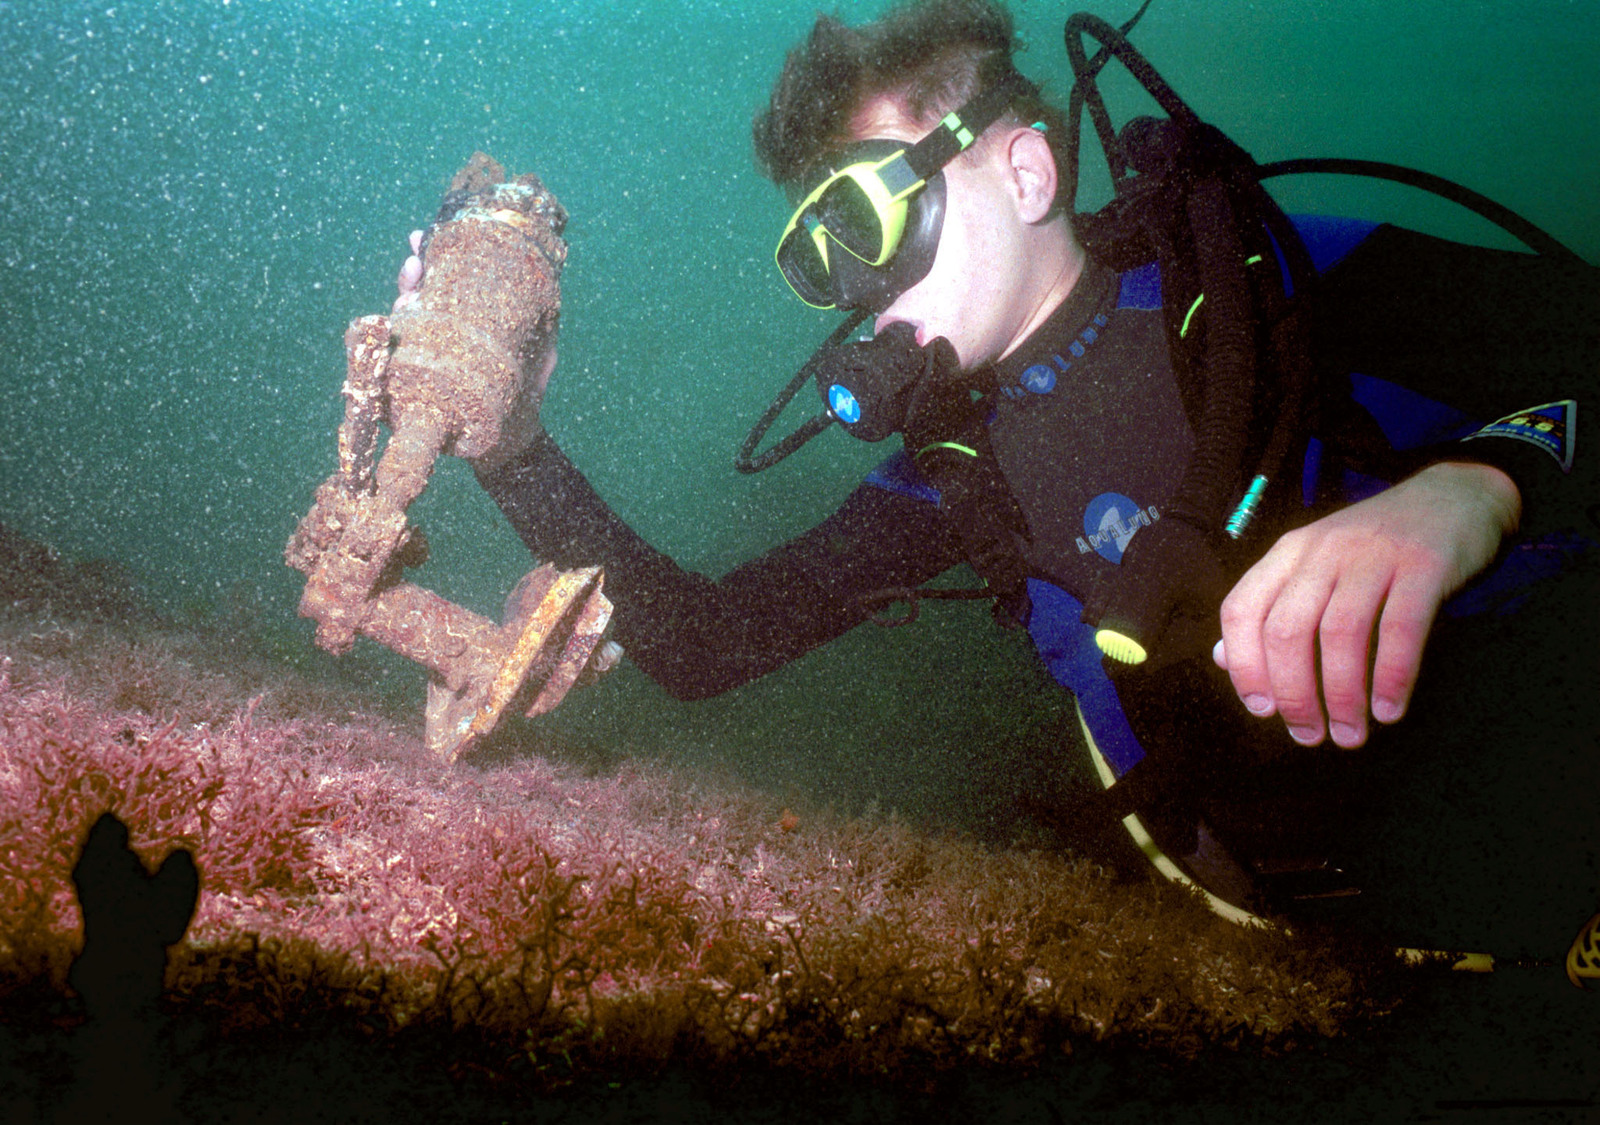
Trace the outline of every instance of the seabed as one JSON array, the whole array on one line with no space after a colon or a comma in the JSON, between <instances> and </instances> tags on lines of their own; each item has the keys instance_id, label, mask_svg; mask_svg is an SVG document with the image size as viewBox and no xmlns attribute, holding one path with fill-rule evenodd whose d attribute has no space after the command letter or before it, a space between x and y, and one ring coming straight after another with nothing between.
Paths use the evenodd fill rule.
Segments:
<instances>
[{"instance_id":1,"label":"seabed","mask_svg":"<svg viewBox=\"0 0 1600 1125\"><path fill-rule=\"evenodd\" d=\"M1072 850L996 846L887 817L846 817L630 758L596 770L537 723L517 723L476 758L448 767L427 751L416 718L348 687L312 681L224 630L162 621L102 567L70 563L8 532L0 538L0 816L8 842L0 856L0 1116L7 1120L816 1120L1018 1121L1385 1118L1586 1120L1599 1111L1592 1053L1600 1007L1556 970L1466 976L1403 966L1389 953L1338 939L1231 926L1186 893ZM106 1031L130 1015L88 1007L66 980L84 939L72 870L90 823L108 809L129 825L132 847L150 870L178 848L190 850L202 877L198 911L167 959L160 1009L106 1047Z\"/></svg>"}]
</instances>

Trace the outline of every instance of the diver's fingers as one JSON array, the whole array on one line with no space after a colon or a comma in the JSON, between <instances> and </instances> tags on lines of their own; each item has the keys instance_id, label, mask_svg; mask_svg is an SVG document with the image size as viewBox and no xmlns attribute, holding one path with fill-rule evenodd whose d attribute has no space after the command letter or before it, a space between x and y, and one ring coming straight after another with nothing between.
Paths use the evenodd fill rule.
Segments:
<instances>
[{"instance_id":1,"label":"diver's fingers","mask_svg":"<svg viewBox=\"0 0 1600 1125\"><path fill-rule=\"evenodd\" d=\"M398 294L392 310L397 312L415 301L420 290L424 267L420 257L421 241L424 233L420 230L411 231L409 241L413 253L403 263L397 279Z\"/></svg>"},{"instance_id":2,"label":"diver's fingers","mask_svg":"<svg viewBox=\"0 0 1600 1125\"><path fill-rule=\"evenodd\" d=\"M1262 633L1263 623L1296 565L1296 553L1280 541L1242 577L1222 602L1220 618L1223 637L1214 650L1213 657L1219 666L1227 670L1235 690L1248 710L1258 717L1270 717L1276 710Z\"/></svg>"},{"instance_id":3,"label":"diver's fingers","mask_svg":"<svg viewBox=\"0 0 1600 1125\"><path fill-rule=\"evenodd\" d=\"M1317 642L1322 621L1336 585L1337 574L1330 570L1301 567L1279 592L1261 626L1262 645L1272 700L1291 737L1304 746L1318 745L1326 735L1325 719L1317 676Z\"/></svg>"},{"instance_id":4,"label":"diver's fingers","mask_svg":"<svg viewBox=\"0 0 1600 1125\"><path fill-rule=\"evenodd\" d=\"M1372 632L1390 590L1393 573L1388 567L1352 567L1344 570L1327 603L1318 630L1323 700L1333 741L1342 748L1355 749L1365 743L1368 731L1367 673Z\"/></svg>"},{"instance_id":5,"label":"diver's fingers","mask_svg":"<svg viewBox=\"0 0 1600 1125\"><path fill-rule=\"evenodd\" d=\"M414 255L408 257L404 262L398 278L398 286L401 296L413 296L420 285L423 268L420 258Z\"/></svg>"},{"instance_id":6,"label":"diver's fingers","mask_svg":"<svg viewBox=\"0 0 1600 1125\"><path fill-rule=\"evenodd\" d=\"M1424 648L1444 592L1444 583L1436 573L1403 573L1395 579L1379 622L1377 651L1373 667L1371 708L1373 717L1383 723L1394 723L1403 716L1418 678Z\"/></svg>"}]
</instances>

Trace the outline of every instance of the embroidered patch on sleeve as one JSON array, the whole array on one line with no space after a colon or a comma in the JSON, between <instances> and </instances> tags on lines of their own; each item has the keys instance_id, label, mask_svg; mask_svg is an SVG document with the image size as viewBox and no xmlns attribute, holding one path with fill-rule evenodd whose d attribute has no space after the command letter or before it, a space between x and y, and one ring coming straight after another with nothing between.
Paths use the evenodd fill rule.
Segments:
<instances>
[{"instance_id":1,"label":"embroidered patch on sleeve","mask_svg":"<svg viewBox=\"0 0 1600 1125\"><path fill-rule=\"evenodd\" d=\"M1545 404L1508 415L1466 436L1463 441L1492 437L1507 438L1532 444L1546 451L1558 462L1564 472L1570 472L1573 460L1575 437L1576 401L1568 399Z\"/></svg>"}]
</instances>

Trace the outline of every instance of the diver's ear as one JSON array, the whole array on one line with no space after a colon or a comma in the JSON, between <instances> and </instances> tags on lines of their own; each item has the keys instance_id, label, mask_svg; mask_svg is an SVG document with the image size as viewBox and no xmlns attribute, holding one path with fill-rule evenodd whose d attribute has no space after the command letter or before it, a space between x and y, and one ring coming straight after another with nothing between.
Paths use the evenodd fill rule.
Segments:
<instances>
[{"instance_id":1,"label":"diver's ear","mask_svg":"<svg viewBox=\"0 0 1600 1125\"><path fill-rule=\"evenodd\" d=\"M1058 184L1057 170L1054 155L1043 133L1035 127L1015 128L1006 140L1006 150L1019 207L1019 216L1028 224L1040 221L1049 215L1054 205Z\"/></svg>"}]
</instances>

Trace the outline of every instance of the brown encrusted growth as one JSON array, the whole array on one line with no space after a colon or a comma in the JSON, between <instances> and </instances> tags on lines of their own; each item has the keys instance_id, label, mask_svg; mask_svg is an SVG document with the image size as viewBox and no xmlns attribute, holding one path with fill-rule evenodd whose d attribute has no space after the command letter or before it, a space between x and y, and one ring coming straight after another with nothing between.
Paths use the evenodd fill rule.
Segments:
<instances>
[{"instance_id":1,"label":"brown encrusted growth","mask_svg":"<svg viewBox=\"0 0 1600 1125\"><path fill-rule=\"evenodd\" d=\"M416 301L397 312L390 321L395 343L386 379L391 401L399 411L433 409L442 412L447 439L443 452L475 458L496 444L526 367L553 346L560 311L559 278L568 250L560 235L568 218L564 210L533 173L507 180L503 167L480 152L453 180L437 218L425 234L422 251L427 270Z\"/></svg>"},{"instance_id":2,"label":"brown encrusted growth","mask_svg":"<svg viewBox=\"0 0 1600 1125\"><path fill-rule=\"evenodd\" d=\"M476 192L508 180L504 168L500 163L480 150L474 152L467 163L453 175L449 185L449 192Z\"/></svg>"},{"instance_id":3,"label":"brown encrusted growth","mask_svg":"<svg viewBox=\"0 0 1600 1125\"><path fill-rule=\"evenodd\" d=\"M484 1065L546 1083L677 1060L718 1067L754 1061L827 1073L923 1073L948 1066L1024 1064L1092 1038L1188 1055L1217 1040L1261 1050L1340 1033L1396 1003L1402 986L1382 963L1325 942L1235 928L1167 885L1120 882L1093 863L1067 856L995 849L872 818L843 821L812 809L786 831L777 800L694 782L636 762L595 778L535 756L494 768L446 770L411 737L287 676L243 684L223 673L224 657L165 634L134 640L94 625L78 628L68 646L40 638L63 625L9 612L0 628L0 992L47 980L59 990L80 939L69 870L88 824L110 806L131 826L133 846L152 864L177 846L192 850L204 879L199 913L168 967L168 999L180 1008L224 1013L233 1025L289 1024L334 1013L387 1029L432 1027L483 1045Z\"/></svg>"},{"instance_id":4,"label":"brown encrusted growth","mask_svg":"<svg viewBox=\"0 0 1600 1125\"><path fill-rule=\"evenodd\" d=\"M341 392L346 401L346 414L338 435L339 481L346 492L353 496L367 495L373 490L379 427L386 406L384 373L388 363L391 332L387 317L369 316L354 320L346 330L345 343L348 358L347 377Z\"/></svg>"}]
</instances>

